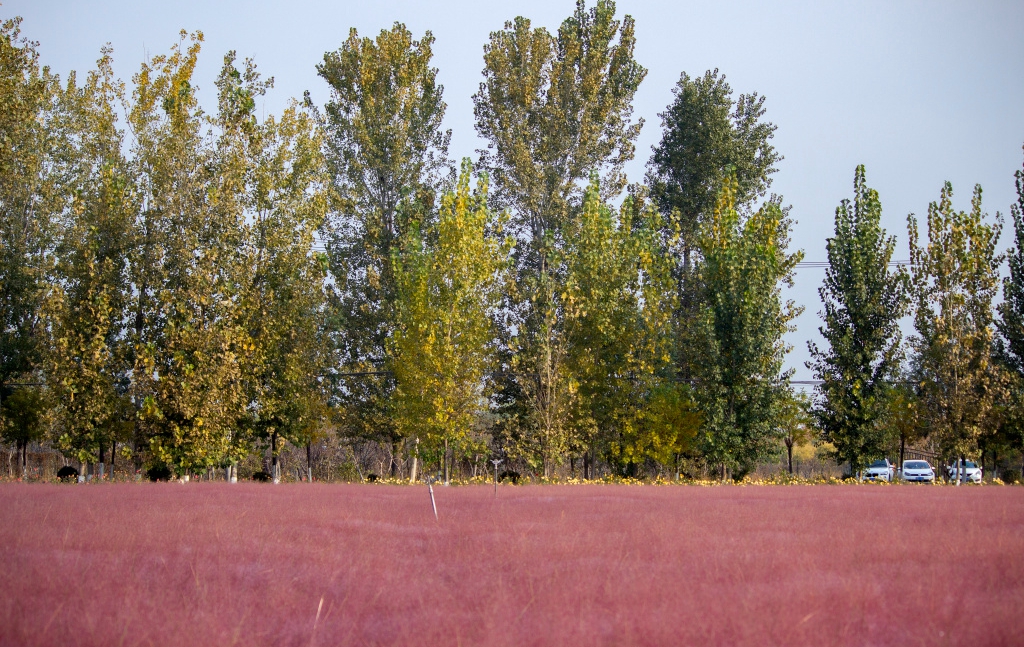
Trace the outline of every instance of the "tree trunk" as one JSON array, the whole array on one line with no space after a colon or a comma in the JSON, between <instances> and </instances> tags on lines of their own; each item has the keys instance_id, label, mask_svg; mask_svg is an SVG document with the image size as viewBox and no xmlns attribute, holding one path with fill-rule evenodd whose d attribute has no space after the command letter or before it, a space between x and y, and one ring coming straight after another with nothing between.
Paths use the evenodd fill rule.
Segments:
<instances>
[{"instance_id":1,"label":"tree trunk","mask_svg":"<svg viewBox=\"0 0 1024 647\"><path fill-rule=\"evenodd\" d=\"M905 448L906 440L905 436L901 435L900 444L899 469L902 470L905 459Z\"/></svg>"},{"instance_id":2,"label":"tree trunk","mask_svg":"<svg viewBox=\"0 0 1024 647\"><path fill-rule=\"evenodd\" d=\"M311 442L307 442L306 450L307 458L307 482L310 483L312 482L311 453Z\"/></svg>"},{"instance_id":3,"label":"tree trunk","mask_svg":"<svg viewBox=\"0 0 1024 647\"><path fill-rule=\"evenodd\" d=\"M27 480L27 448L28 440L22 442L22 462L21 476L22 480Z\"/></svg>"},{"instance_id":4,"label":"tree trunk","mask_svg":"<svg viewBox=\"0 0 1024 647\"><path fill-rule=\"evenodd\" d=\"M445 486L449 486L449 465L448 448L449 444L447 439L445 439L444 444L443 466L444 470L444 482Z\"/></svg>"},{"instance_id":5,"label":"tree trunk","mask_svg":"<svg viewBox=\"0 0 1024 647\"><path fill-rule=\"evenodd\" d=\"M416 482L418 474L418 449L419 441L418 437L414 440L413 458L412 467L410 477L410 483Z\"/></svg>"},{"instance_id":6,"label":"tree trunk","mask_svg":"<svg viewBox=\"0 0 1024 647\"><path fill-rule=\"evenodd\" d=\"M111 480L113 480L115 472L116 454L116 440L112 441L111 450L111 463L110 476Z\"/></svg>"},{"instance_id":7,"label":"tree trunk","mask_svg":"<svg viewBox=\"0 0 1024 647\"><path fill-rule=\"evenodd\" d=\"M100 481L104 480L105 474L105 459L104 446L102 442L100 442L99 447L99 474L98 476Z\"/></svg>"},{"instance_id":8,"label":"tree trunk","mask_svg":"<svg viewBox=\"0 0 1024 647\"><path fill-rule=\"evenodd\" d=\"M791 438L787 438L785 442L787 448L788 466L788 471L791 477L794 473L793 462L793 442Z\"/></svg>"},{"instance_id":9,"label":"tree trunk","mask_svg":"<svg viewBox=\"0 0 1024 647\"><path fill-rule=\"evenodd\" d=\"M277 448L277 435L276 430L272 434L272 445L271 450L272 454L271 459L271 468L273 483L276 484L280 483L280 479L279 462Z\"/></svg>"}]
</instances>

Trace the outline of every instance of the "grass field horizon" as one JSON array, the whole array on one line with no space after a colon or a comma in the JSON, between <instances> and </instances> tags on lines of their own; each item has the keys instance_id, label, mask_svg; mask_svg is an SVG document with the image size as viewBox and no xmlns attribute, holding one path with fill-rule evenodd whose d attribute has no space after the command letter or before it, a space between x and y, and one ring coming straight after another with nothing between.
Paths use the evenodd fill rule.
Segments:
<instances>
[{"instance_id":1,"label":"grass field horizon","mask_svg":"<svg viewBox=\"0 0 1024 647\"><path fill-rule=\"evenodd\" d=\"M110 484L95 487L0 483L0 559L0 645L400 645L654 645L699 643L729 645L1020 645L1024 604L1024 489L1005 487L734 487L524 486L500 488L497 500L490 486L434 487L439 517L435 522L426 487L299 484L287 485L202 483Z\"/></svg>"}]
</instances>

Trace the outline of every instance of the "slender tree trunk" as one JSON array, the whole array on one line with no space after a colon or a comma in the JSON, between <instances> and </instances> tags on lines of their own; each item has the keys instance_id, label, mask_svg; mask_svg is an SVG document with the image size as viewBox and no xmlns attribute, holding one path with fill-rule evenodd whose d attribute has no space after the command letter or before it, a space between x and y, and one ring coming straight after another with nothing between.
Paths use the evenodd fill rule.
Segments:
<instances>
[{"instance_id":1,"label":"slender tree trunk","mask_svg":"<svg viewBox=\"0 0 1024 647\"><path fill-rule=\"evenodd\" d=\"M279 461L277 449L277 433L276 430L272 433L272 445L271 450L272 452L271 461L272 482L276 484L280 483Z\"/></svg>"},{"instance_id":2,"label":"slender tree trunk","mask_svg":"<svg viewBox=\"0 0 1024 647\"><path fill-rule=\"evenodd\" d=\"M447 439L445 439L444 444L443 468L444 470L444 483L446 486L449 485L449 459L448 454L449 448L449 444Z\"/></svg>"},{"instance_id":3,"label":"slender tree trunk","mask_svg":"<svg viewBox=\"0 0 1024 647\"><path fill-rule=\"evenodd\" d=\"M115 473L116 453L116 449L117 441L113 440L111 447L111 454L110 477L112 481Z\"/></svg>"},{"instance_id":4,"label":"slender tree trunk","mask_svg":"<svg viewBox=\"0 0 1024 647\"><path fill-rule=\"evenodd\" d=\"M413 460L411 472L410 477L410 483L416 482L418 474L418 449L419 441L418 436L414 442Z\"/></svg>"},{"instance_id":5,"label":"slender tree trunk","mask_svg":"<svg viewBox=\"0 0 1024 647\"><path fill-rule=\"evenodd\" d=\"M105 474L105 461L104 444L100 441L99 448L99 474L98 476L100 481L104 480Z\"/></svg>"},{"instance_id":6,"label":"slender tree trunk","mask_svg":"<svg viewBox=\"0 0 1024 647\"><path fill-rule=\"evenodd\" d=\"M788 471L790 476L793 476L794 472L793 463L793 440L790 438L786 438L785 443L787 448L788 466Z\"/></svg>"},{"instance_id":7,"label":"slender tree trunk","mask_svg":"<svg viewBox=\"0 0 1024 647\"><path fill-rule=\"evenodd\" d=\"M906 440L905 436L901 435L900 444L899 469L902 470L905 459L905 448Z\"/></svg>"},{"instance_id":8,"label":"slender tree trunk","mask_svg":"<svg viewBox=\"0 0 1024 647\"><path fill-rule=\"evenodd\" d=\"M311 455L311 442L307 442L306 450L307 458L307 482L312 484L312 478Z\"/></svg>"},{"instance_id":9,"label":"slender tree trunk","mask_svg":"<svg viewBox=\"0 0 1024 647\"><path fill-rule=\"evenodd\" d=\"M22 463L21 476L22 480L27 480L27 448L28 440L22 442Z\"/></svg>"}]
</instances>

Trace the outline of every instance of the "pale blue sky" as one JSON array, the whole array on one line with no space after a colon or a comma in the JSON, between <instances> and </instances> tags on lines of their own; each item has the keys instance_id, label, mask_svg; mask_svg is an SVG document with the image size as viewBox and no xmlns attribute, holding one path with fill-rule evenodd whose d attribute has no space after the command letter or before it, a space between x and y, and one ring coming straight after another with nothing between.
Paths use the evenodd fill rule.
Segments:
<instances>
[{"instance_id":1,"label":"pale blue sky","mask_svg":"<svg viewBox=\"0 0 1024 647\"><path fill-rule=\"evenodd\" d=\"M618 1L618 14L631 14L637 21L637 59L650 71L635 99L635 116L646 119L634 161L627 169L633 182L641 180L652 145L660 139L660 113L671 100L671 90L683 70L693 76L717 66L737 93L756 91L766 96L767 117L778 126L774 144L785 157L771 187L793 206L794 246L805 250L807 260L825 260L824 245L838 200L850 195L854 166L865 163L869 185L880 191L886 227L899 237L896 259L907 259L905 222L908 212L924 213L946 179L954 183L956 207L967 209L974 183L982 184L986 211L1007 213L1014 196L1013 175L1024 159L1024 2L702 2ZM487 35L518 14L552 30L575 9L571 0L515 3L455 2L176 1L172 2L53 0L9 0L0 7L0 17L24 16L23 34L41 43L42 61L60 74L91 68L104 42L114 45L115 71L127 81L145 56L167 51L181 28L204 31L207 40L197 74L205 106L213 107L213 80L227 49L254 58L264 74L277 79L264 110L275 113L307 88L321 105L328 95L314 68L324 52L338 48L352 26L369 37L396 21L404 21L417 36L430 29L436 38L434 61L445 89L453 157L473 156L479 145L473 126L471 95L477 90ZM806 340L817 337L821 269L801 269L789 296L807 307L789 341L795 346L787 364L797 368L796 379L808 379Z\"/></svg>"}]
</instances>

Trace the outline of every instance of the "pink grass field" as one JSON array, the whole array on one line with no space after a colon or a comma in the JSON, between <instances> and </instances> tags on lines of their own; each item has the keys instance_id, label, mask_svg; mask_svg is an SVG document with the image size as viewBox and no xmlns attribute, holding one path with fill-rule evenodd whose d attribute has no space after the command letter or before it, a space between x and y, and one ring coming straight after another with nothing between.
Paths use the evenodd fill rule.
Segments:
<instances>
[{"instance_id":1,"label":"pink grass field","mask_svg":"<svg viewBox=\"0 0 1024 647\"><path fill-rule=\"evenodd\" d=\"M1024 645L1024 487L807 486L717 487L560 486L501 487L497 501L490 486L435 487L440 521L434 520L425 486L169 484L0 485L0 645L217 645L567 645Z\"/></svg>"}]
</instances>

